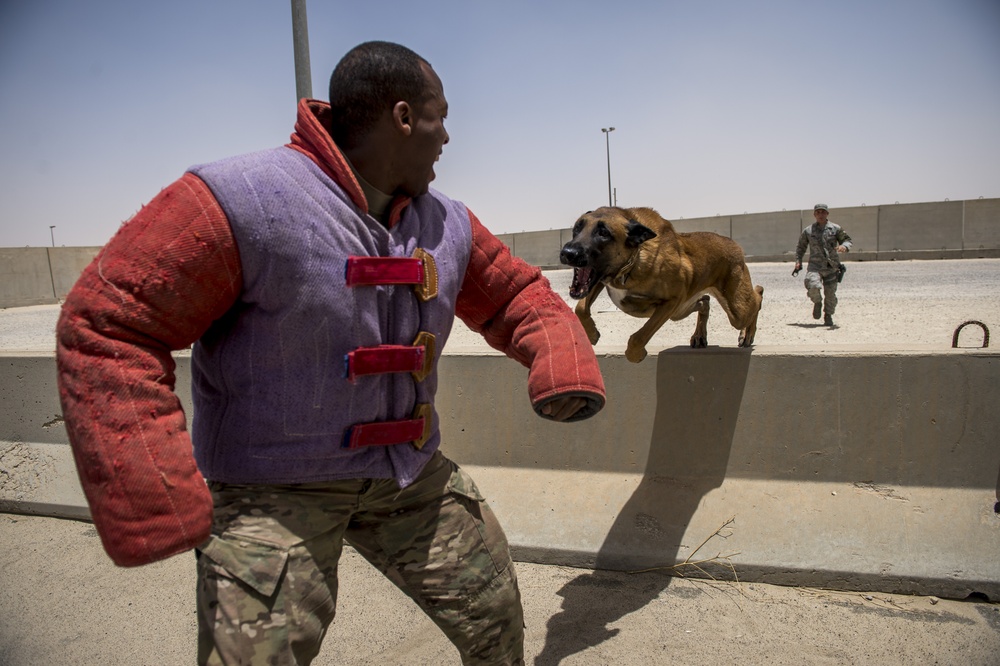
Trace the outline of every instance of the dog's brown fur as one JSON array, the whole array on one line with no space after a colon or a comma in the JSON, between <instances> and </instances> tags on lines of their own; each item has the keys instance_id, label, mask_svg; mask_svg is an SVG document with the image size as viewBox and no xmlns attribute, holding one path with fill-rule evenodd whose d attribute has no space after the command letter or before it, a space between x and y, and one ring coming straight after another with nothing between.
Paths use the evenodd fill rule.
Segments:
<instances>
[{"instance_id":1,"label":"dog's brown fur","mask_svg":"<svg viewBox=\"0 0 1000 666\"><path fill-rule=\"evenodd\" d=\"M697 310L698 320L690 343L692 347L706 347L710 295L715 297L727 314L732 325L740 331L738 346L747 347L753 344L763 293L762 286L753 286L742 248L731 239L711 232L679 233L652 208L603 207L580 216L573 229L573 238L561 249L561 262L575 268L570 296L579 299L575 311L593 345L601 337L589 310L605 287L614 304L627 314L649 320L628 340L626 356L630 362L639 362L646 357L645 347L655 332L668 320L679 321Z\"/></svg>"}]
</instances>

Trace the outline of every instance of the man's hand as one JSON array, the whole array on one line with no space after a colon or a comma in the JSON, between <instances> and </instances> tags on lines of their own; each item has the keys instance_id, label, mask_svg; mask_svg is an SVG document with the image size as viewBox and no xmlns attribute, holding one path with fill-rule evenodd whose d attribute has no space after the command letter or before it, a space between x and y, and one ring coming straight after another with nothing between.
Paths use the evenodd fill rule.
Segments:
<instances>
[{"instance_id":1,"label":"man's hand","mask_svg":"<svg viewBox=\"0 0 1000 666\"><path fill-rule=\"evenodd\" d=\"M849 250L844 246L839 244L836 250L839 253L845 253Z\"/></svg>"},{"instance_id":2,"label":"man's hand","mask_svg":"<svg viewBox=\"0 0 1000 666\"><path fill-rule=\"evenodd\" d=\"M551 418L556 421L564 421L570 418L574 415L587 404L586 398L575 396L568 396L554 399L542 406L540 410L542 414Z\"/></svg>"},{"instance_id":3,"label":"man's hand","mask_svg":"<svg viewBox=\"0 0 1000 666\"><path fill-rule=\"evenodd\" d=\"M801 262L797 261L793 269L792 276L795 277L801 270L802 266Z\"/></svg>"}]
</instances>

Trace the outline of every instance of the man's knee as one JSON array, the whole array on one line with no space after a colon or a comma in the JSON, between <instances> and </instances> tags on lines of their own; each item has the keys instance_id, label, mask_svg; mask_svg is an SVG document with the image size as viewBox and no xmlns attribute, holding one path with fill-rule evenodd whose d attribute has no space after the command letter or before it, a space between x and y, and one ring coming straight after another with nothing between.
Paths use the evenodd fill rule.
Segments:
<instances>
[{"instance_id":1,"label":"man's knee","mask_svg":"<svg viewBox=\"0 0 1000 666\"><path fill-rule=\"evenodd\" d=\"M428 610L461 653L463 664L523 665L523 649L524 631L523 610L513 561L499 575L484 588L470 597L443 607Z\"/></svg>"}]
</instances>

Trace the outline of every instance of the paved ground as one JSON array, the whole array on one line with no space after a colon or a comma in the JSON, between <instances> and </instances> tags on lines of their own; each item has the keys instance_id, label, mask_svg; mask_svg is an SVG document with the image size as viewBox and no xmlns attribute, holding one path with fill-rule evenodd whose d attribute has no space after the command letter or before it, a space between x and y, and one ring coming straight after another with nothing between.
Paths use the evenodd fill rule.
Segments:
<instances>
[{"instance_id":1,"label":"paved ground","mask_svg":"<svg viewBox=\"0 0 1000 666\"><path fill-rule=\"evenodd\" d=\"M661 573L627 574L518 563L518 570L526 615L528 663L536 666L681 664L690 666L741 665L819 665L842 664L987 666L997 664L1000 653L1000 604L883 594L861 594L752 584L712 583L674 578L664 587ZM187 554L138 569L118 569L105 557L93 526L84 522L0 514L0 665L31 666L43 664L120 666L193 664L195 652L194 559ZM338 617L316 664L438 666L460 664L455 651L434 625L353 551L347 550L342 562Z\"/></svg>"},{"instance_id":2,"label":"paved ground","mask_svg":"<svg viewBox=\"0 0 1000 666\"><path fill-rule=\"evenodd\" d=\"M526 613L528 662L538 666L672 663L690 665L932 664L974 666L1000 665L1000 605L974 600L967 601L674 579L664 586L661 572L637 574L598 572L520 563L518 569ZM44 664L161 665L194 663L194 563L190 554L138 569L116 569L104 555L95 531L89 523L0 513L0 665L9 666ZM819 347L876 343L906 348L917 344L949 348L955 326L968 319L984 321L995 335L1000 328L1000 260L853 263L841 288L836 328L822 327L812 320L800 279L790 278L791 264L751 264L754 281L765 286L765 300L757 345L803 345ZM351 550L342 562L339 614L317 664L457 665L455 651L416 608ZM57 306L0 310L0 351L51 351ZM617 313L609 302L601 302L596 319L603 333L598 351L621 347L641 322ZM695 322L668 323L649 348L685 345ZM710 344L735 345L736 336L716 305L710 328ZM449 346L481 345L465 327L457 326ZM548 273L556 289L565 296L570 274L560 271ZM964 331L961 346L981 346L981 330Z\"/></svg>"}]
</instances>

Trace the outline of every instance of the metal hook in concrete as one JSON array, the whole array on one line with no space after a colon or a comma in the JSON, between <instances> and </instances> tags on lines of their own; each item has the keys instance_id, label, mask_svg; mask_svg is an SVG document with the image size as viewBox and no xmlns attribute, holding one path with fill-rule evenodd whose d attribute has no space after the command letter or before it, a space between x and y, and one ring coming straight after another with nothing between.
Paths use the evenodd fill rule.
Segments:
<instances>
[{"instance_id":1,"label":"metal hook in concrete","mask_svg":"<svg viewBox=\"0 0 1000 666\"><path fill-rule=\"evenodd\" d=\"M984 335L982 348L987 348L989 345L989 329L984 323L974 320L969 320L959 325L956 329L953 336L952 347L954 348L958 346L959 335L961 330L966 326L972 324L978 325L983 329Z\"/></svg>"}]
</instances>

